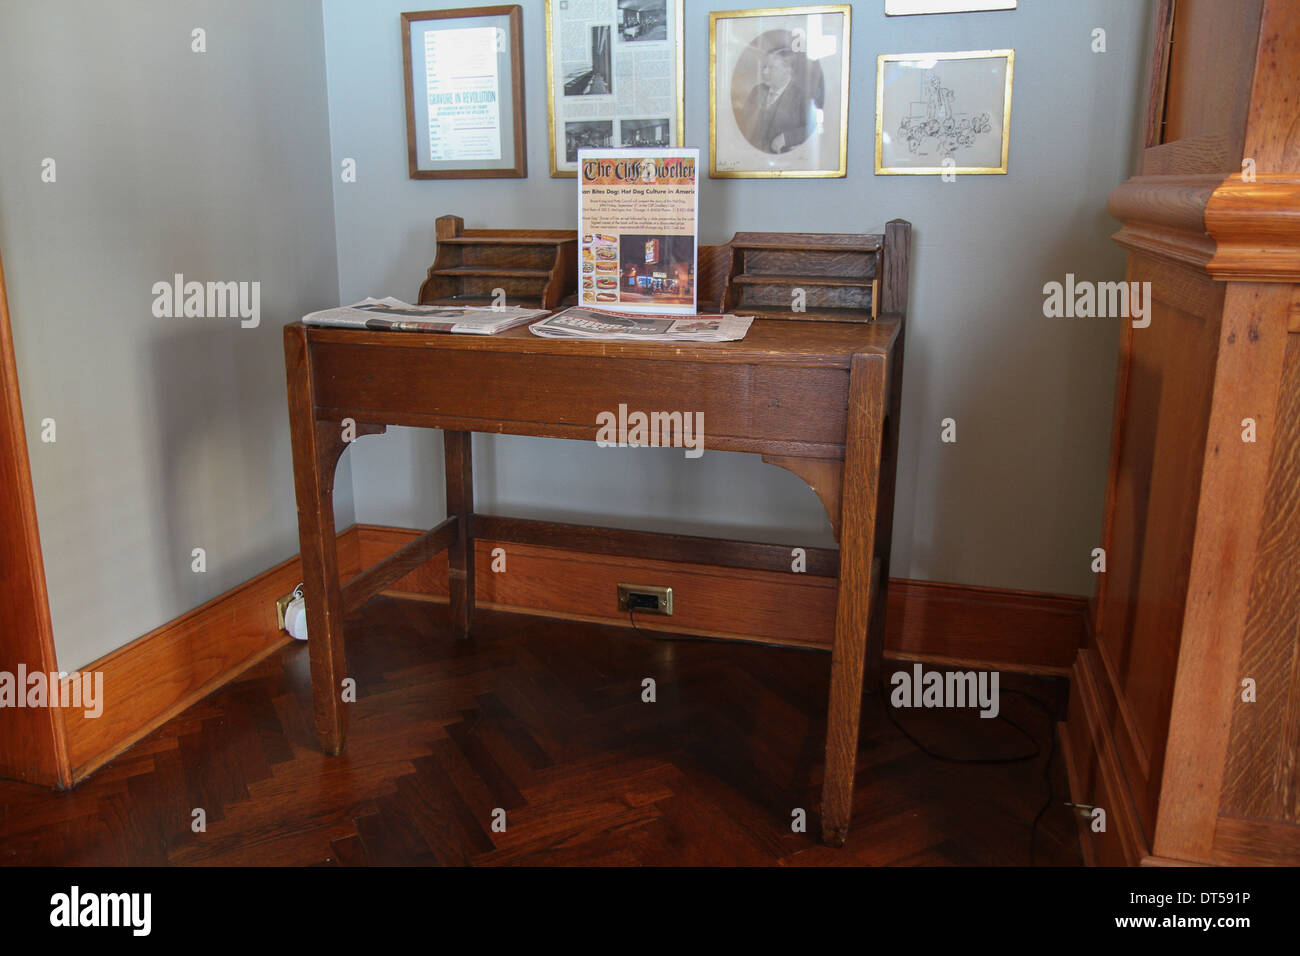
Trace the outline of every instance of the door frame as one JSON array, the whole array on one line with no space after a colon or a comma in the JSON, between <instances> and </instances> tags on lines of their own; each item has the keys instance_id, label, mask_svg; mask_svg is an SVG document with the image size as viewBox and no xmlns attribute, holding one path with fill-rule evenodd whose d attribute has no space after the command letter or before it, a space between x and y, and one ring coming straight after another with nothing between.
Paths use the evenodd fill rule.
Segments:
<instances>
[{"instance_id":1,"label":"door frame","mask_svg":"<svg viewBox=\"0 0 1300 956\"><path fill-rule=\"evenodd\" d=\"M19 387L2 260L0 260L0 670L16 676L21 665L29 675L36 672L47 674L47 707L5 707L0 726L0 776L62 789L72 785L62 715L48 695L58 693L59 682L48 682L48 675L58 672ZM26 694L26 687L15 687L17 694Z\"/></svg>"}]
</instances>

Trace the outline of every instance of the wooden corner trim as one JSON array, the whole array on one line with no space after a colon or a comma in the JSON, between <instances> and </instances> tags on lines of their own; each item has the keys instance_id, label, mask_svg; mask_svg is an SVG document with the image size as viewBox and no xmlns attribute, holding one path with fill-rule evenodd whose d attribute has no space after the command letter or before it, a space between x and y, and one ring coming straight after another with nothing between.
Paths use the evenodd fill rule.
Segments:
<instances>
[{"instance_id":1,"label":"wooden corner trim","mask_svg":"<svg viewBox=\"0 0 1300 956\"><path fill-rule=\"evenodd\" d=\"M1073 682L1083 709L1082 717L1088 730L1088 738L1095 753L1098 773L1104 778L1105 789L1111 796L1113 804L1110 813L1110 818L1118 834L1128 865L1135 865L1151 855L1149 846L1141 827L1135 805L1118 754L1111 730L1105 718L1105 711L1088 651L1082 648L1078 653L1073 672Z\"/></svg>"},{"instance_id":2,"label":"wooden corner trim","mask_svg":"<svg viewBox=\"0 0 1300 956\"><path fill-rule=\"evenodd\" d=\"M1212 195L1223 179L1222 175L1196 176L1134 176L1111 192L1107 204L1108 212L1122 223L1122 229L1112 238L1125 248L1203 269L1214 255L1215 245L1205 228L1204 211Z\"/></svg>"},{"instance_id":3,"label":"wooden corner trim","mask_svg":"<svg viewBox=\"0 0 1300 956\"><path fill-rule=\"evenodd\" d=\"M3 270L0 262L0 569L0 661L10 668L24 663L29 671L54 672L57 668L44 567ZM22 709L6 710L0 725L0 773L33 783L64 787L72 782L67 760L63 714L58 708Z\"/></svg>"},{"instance_id":4,"label":"wooden corner trim","mask_svg":"<svg viewBox=\"0 0 1300 956\"><path fill-rule=\"evenodd\" d=\"M823 505L831 524L835 541L840 540L842 482L844 466L844 460L799 458L764 454L761 458L764 462L787 470L799 477L815 492Z\"/></svg>"},{"instance_id":5,"label":"wooden corner trim","mask_svg":"<svg viewBox=\"0 0 1300 956\"><path fill-rule=\"evenodd\" d=\"M1248 183L1239 175L1232 176L1220 184L1210 197L1205 209L1205 228L1216 244L1216 250L1206 269L1217 280L1300 283L1300 176L1261 174Z\"/></svg>"},{"instance_id":6,"label":"wooden corner trim","mask_svg":"<svg viewBox=\"0 0 1300 956\"><path fill-rule=\"evenodd\" d=\"M1110 193L1107 209L1123 226L1112 238L1124 248L1195 267L1218 281L1300 282L1300 177L1293 174L1258 174L1246 182L1240 174L1229 175L1135 176Z\"/></svg>"}]
</instances>

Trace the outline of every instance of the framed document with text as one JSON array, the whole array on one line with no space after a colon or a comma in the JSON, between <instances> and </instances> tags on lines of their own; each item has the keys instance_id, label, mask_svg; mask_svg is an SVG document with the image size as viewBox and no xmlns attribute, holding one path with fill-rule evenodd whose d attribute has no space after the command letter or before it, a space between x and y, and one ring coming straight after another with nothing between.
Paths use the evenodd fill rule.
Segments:
<instances>
[{"instance_id":1,"label":"framed document with text","mask_svg":"<svg viewBox=\"0 0 1300 956\"><path fill-rule=\"evenodd\" d=\"M407 119L407 142L410 177L414 179L522 178L527 176L523 89L522 10L516 5L405 13L401 14Z\"/></svg>"},{"instance_id":2,"label":"framed document with text","mask_svg":"<svg viewBox=\"0 0 1300 956\"><path fill-rule=\"evenodd\" d=\"M683 0L546 0L546 19L549 151L552 178L577 176L577 154L580 149L637 148L673 148L681 146L684 138L684 51Z\"/></svg>"},{"instance_id":3,"label":"framed document with text","mask_svg":"<svg viewBox=\"0 0 1300 956\"><path fill-rule=\"evenodd\" d=\"M710 13L710 176L717 178L829 178L846 176L847 156L851 8L849 4L719 12Z\"/></svg>"}]
</instances>

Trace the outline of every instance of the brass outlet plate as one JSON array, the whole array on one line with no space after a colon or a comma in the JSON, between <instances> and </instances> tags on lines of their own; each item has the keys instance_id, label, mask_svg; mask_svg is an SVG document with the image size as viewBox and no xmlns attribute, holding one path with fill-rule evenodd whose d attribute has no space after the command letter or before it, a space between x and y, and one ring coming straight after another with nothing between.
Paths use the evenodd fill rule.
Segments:
<instances>
[{"instance_id":1,"label":"brass outlet plate","mask_svg":"<svg viewBox=\"0 0 1300 956\"><path fill-rule=\"evenodd\" d=\"M617 588L619 610L625 612L629 611L629 599L632 594L650 596L657 600L657 607L637 607L636 610L649 614L668 616L673 616L673 596L671 587L649 586L620 583Z\"/></svg>"},{"instance_id":2,"label":"brass outlet plate","mask_svg":"<svg viewBox=\"0 0 1300 956\"><path fill-rule=\"evenodd\" d=\"M286 629L285 615L289 604L294 600L295 596L292 592L278 599L276 603L278 628L282 631Z\"/></svg>"}]
</instances>

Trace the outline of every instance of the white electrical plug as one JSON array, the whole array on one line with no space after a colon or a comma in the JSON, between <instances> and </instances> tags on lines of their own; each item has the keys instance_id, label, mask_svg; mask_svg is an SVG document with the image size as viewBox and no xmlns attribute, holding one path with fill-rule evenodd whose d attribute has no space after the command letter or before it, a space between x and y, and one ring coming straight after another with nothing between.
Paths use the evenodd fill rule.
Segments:
<instances>
[{"instance_id":1,"label":"white electrical plug","mask_svg":"<svg viewBox=\"0 0 1300 956\"><path fill-rule=\"evenodd\" d=\"M294 590L294 598L285 609L285 628L292 637L298 640L307 640L307 622L305 608L305 600L302 593L302 585Z\"/></svg>"}]
</instances>

